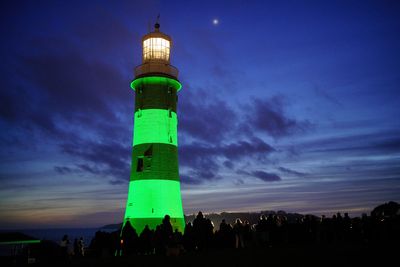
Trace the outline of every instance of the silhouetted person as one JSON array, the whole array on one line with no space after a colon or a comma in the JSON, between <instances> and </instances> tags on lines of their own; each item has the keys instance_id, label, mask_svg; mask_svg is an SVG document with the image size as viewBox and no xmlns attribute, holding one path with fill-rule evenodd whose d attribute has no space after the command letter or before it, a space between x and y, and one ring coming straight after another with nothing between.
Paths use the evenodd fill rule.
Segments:
<instances>
[{"instance_id":1,"label":"silhouetted person","mask_svg":"<svg viewBox=\"0 0 400 267\"><path fill-rule=\"evenodd\" d=\"M80 237L79 242L80 256L84 256L85 254L85 243L83 237Z\"/></svg>"},{"instance_id":2,"label":"silhouetted person","mask_svg":"<svg viewBox=\"0 0 400 267\"><path fill-rule=\"evenodd\" d=\"M276 225L275 218L273 214L269 214L267 218L267 243L270 247L273 244L275 236L275 229Z\"/></svg>"},{"instance_id":3,"label":"silhouetted person","mask_svg":"<svg viewBox=\"0 0 400 267\"><path fill-rule=\"evenodd\" d=\"M219 246L223 248L229 248L233 246L234 242L232 242L232 238L231 237L233 233L232 232L232 228L229 223L228 225L225 220L224 218L220 224L220 227L218 233L218 238Z\"/></svg>"},{"instance_id":4,"label":"silhouetted person","mask_svg":"<svg viewBox=\"0 0 400 267\"><path fill-rule=\"evenodd\" d=\"M175 231L172 236L172 238L170 242L170 244L167 249L167 256L179 256L183 251L183 238L182 233L177 230L179 229L175 229Z\"/></svg>"},{"instance_id":5,"label":"silhouetted person","mask_svg":"<svg viewBox=\"0 0 400 267\"><path fill-rule=\"evenodd\" d=\"M195 245L198 250L201 250L205 248L206 246L206 232L207 230L206 221L201 211L199 211L197 216L196 217L193 222L193 229L195 240Z\"/></svg>"},{"instance_id":6,"label":"silhouetted person","mask_svg":"<svg viewBox=\"0 0 400 267\"><path fill-rule=\"evenodd\" d=\"M74 248L74 254L76 257L80 256L80 253L79 242L77 238L76 239L75 237L73 246Z\"/></svg>"},{"instance_id":7,"label":"silhouetted person","mask_svg":"<svg viewBox=\"0 0 400 267\"><path fill-rule=\"evenodd\" d=\"M163 219L159 229L159 233L157 233L157 237L161 240L157 240L158 244L158 248L160 253L165 255L169 246L171 246L172 239L173 235L173 229L170 221L170 217L169 215L165 215Z\"/></svg>"},{"instance_id":8,"label":"silhouetted person","mask_svg":"<svg viewBox=\"0 0 400 267\"><path fill-rule=\"evenodd\" d=\"M242 247L249 247L251 243L252 239L252 231L251 226L248 220L245 220L242 227L243 241L244 246Z\"/></svg>"},{"instance_id":9,"label":"silhouetted person","mask_svg":"<svg viewBox=\"0 0 400 267\"><path fill-rule=\"evenodd\" d=\"M147 224L144 229L140 235L139 240L140 244L139 248L140 252L146 255L154 253L153 252L152 244L153 238L153 231L149 229L149 227Z\"/></svg>"},{"instance_id":10,"label":"silhouetted person","mask_svg":"<svg viewBox=\"0 0 400 267\"><path fill-rule=\"evenodd\" d=\"M208 218L206 220L205 218L205 223L204 227L205 227L204 231L205 235L205 244L206 248L211 248L213 245L214 229L214 225L212 221Z\"/></svg>"},{"instance_id":11,"label":"silhouetted person","mask_svg":"<svg viewBox=\"0 0 400 267\"><path fill-rule=\"evenodd\" d=\"M349 213L344 213L344 214L342 225L342 229L343 239L346 243L347 242L351 239L351 229L352 225L351 220L348 214Z\"/></svg>"},{"instance_id":12,"label":"silhouetted person","mask_svg":"<svg viewBox=\"0 0 400 267\"><path fill-rule=\"evenodd\" d=\"M267 230L268 232L268 225L267 218L263 213L260 218L257 225L256 226L256 231L258 235L258 239L260 244L264 246L267 244L268 239L267 234L268 236Z\"/></svg>"},{"instance_id":13,"label":"silhouetted person","mask_svg":"<svg viewBox=\"0 0 400 267\"><path fill-rule=\"evenodd\" d=\"M65 234L62 239L60 243L61 251L61 257L65 260L67 260L69 258L70 254L70 248L71 246L70 241L68 237L69 236Z\"/></svg>"},{"instance_id":14,"label":"silhouetted person","mask_svg":"<svg viewBox=\"0 0 400 267\"><path fill-rule=\"evenodd\" d=\"M101 231L97 231L94 238L92 240L90 244L90 247L97 257L108 257L115 254L116 248L117 250L117 245L116 245L118 237L116 237L116 233L110 233ZM119 249L123 250L124 255L127 255L124 253L129 253L129 252L126 245L131 246L132 244L130 238L128 238L129 234L127 233L131 230L128 230L129 227L131 227L129 223L127 229L124 228L123 233L124 231L124 237L121 237L123 244Z\"/></svg>"},{"instance_id":15,"label":"silhouetted person","mask_svg":"<svg viewBox=\"0 0 400 267\"><path fill-rule=\"evenodd\" d=\"M280 243L283 244L287 244L288 240L288 224L287 217L284 215L280 215L279 218L279 233Z\"/></svg>"},{"instance_id":16,"label":"silhouetted person","mask_svg":"<svg viewBox=\"0 0 400 267\"><path fill-rule=\"evenodd\" d=\"M244 248L243 229L243 225L240 219L238 217L238 220L237 218L233 227L233 229L235 236L235 248Z\"/></svg>"},{"instance_id":17,"label":"silhouetted person","mask_svg":"<svg viewBox=\"0 0 400 267\"><path fill-rule=\"evenodd\" d=\"M320 221L320 240L322 243L326 243L328 242L328 238L329 222L325 215L322 215Z\"/></svg>"},{"instance_id":18,"label":"silhouetted person","mask_svg":"<svg viewBox=\"0 0 400 267\"><path fill-rule=\"evenodd\" d=\"M159 255L165 253L165 250L163 242L163 234L161 229L161 225L157 225L154 234L153 242L155 250L155 254Z\"/></svg>"},{"instance_id":19,"label":"silhouetted person","mask_svg":"<svg viewBox=\"0 0 400 267\"><path fill-rule=\"evenodd\" d=\"M340 212L338 212L336 218L336 233L337 241L342 242L344 237L344 231L343 218Z\"/></svg>"},{"instance_id":20,"label":"silhouetted person","mask_svg":"<svg viewBox=\"0 0 400 267\"><path fill-rule=\"evenodd\" d=\"M165 245L168 245L172 238L173 234L173 229L170 221L170 217L169 215L165 215L161 225L161 229L163 236L163 241Z\"/></svg>"},{"instance_id":21,"label":"silhouetted person","mask_svg":"<svg viewBox=\"0 0 400 267\"><path fill-rule=\"evenodd\" d=\"M192 224L189 222L188 222L185 227L183 238L183 240L184 248L188 251L193 251L195 248L195 240L193 228Z\"/></svg>"},{"instance_id":22,"label":"silhouetted person","mask_svg":"<svg viewBox=\"0 0 400 267\"><path fill-rule=\"evenodd\" d=\"M123 241L123 247L122 245L123 254L126 255L130 255L136 252L137 250L138 236L136 231L132 226L130 222L131 221L127 221L122 231L121 237Z\"/></svg>"}]
</instances>

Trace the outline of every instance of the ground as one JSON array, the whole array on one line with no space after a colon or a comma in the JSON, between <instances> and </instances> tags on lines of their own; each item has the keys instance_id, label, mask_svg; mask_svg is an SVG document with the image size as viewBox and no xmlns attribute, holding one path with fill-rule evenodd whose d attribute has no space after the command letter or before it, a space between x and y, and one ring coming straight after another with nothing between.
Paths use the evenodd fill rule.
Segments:
<instances>
[{"instance_id":1,"label":"ground","mask_svg":"<svg viewBox=\"0 0 400 267\"><path fill-rule=\"evenodd\" d=\"M149 256L141 255L135 255L127 257L113 257L97 258L91 257L75 258L68 262L60 262L52 266L108 266L112 267L125 266L205 266L280 266L364 266L382 266L387 265L397 259L396 248L383 245L377 246L358 245L354 246L345 245L345 246L338 245L320 246L312 245L314 246L293 246L247 249L212 250L208 251L188 253L178 256L168 256L153 255ZM48 266L39 263L34 266Z\"/></svg>"}]
</instances>

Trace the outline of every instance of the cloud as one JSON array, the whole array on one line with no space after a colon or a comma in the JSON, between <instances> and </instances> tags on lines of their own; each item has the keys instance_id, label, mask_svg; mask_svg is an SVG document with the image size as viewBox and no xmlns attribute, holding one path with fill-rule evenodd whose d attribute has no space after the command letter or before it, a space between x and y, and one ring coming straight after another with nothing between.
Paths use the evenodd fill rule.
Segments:
<instances>
[{"instance_id":1,"label":"cloud","mask_svg":"<svg viewBox=\"0 0 400 267\"><path fill-rule=\"evenodd\" d=\"M314 93L319 97L324 99L331 103L332 103L339 107L343 107L343 105L338 99L334 97L329 93L325 90L321 89L320 87L316 85L313 89L314 89Z\"/></svg>"},{"instance_id":2,"label":"cloud","mask_svg":"<svg viewBox=\"0 0 400 267\"><path fill-rule=\"evenodd\" d=\"M266 134L275 138L278 138L309 130L313 125L307 120L303 121L288 117L285 112L286 105L284 96L274 96L270 98L253 98L240 109L240 114L234 107L230 106L224 101L214 94L202 89L194 89L189 87L180 97L178 112L179 112L179 130L182 136L191 137L198 141L211 143L222 142L226 139L236 139L246 136L256 137L258 133Z\"/></svg>"},{"instance_id":3,"label":"cloud","mask_svg":"<svg viewBox=\"0 0 400 267\"><path fill-rule=\"evenodd\" d=\"M223 164L226 168L231 169L235 168L234 167L234 164L230 161L226 160L228 161L224 161Z\"/></svg>"},{"instance_id":4,"label":"cloud","mask_svg":"<svg viewBox=\"0 0 400 267\"><path fill-rule=\"evenodd\" d=\"M190 88L184 93L185 99L179 102L179 109L180 119L179 130L185 138L184 142L179 148L180 165L195 171L202 170L209 170L213 173L218 173L222 166L229 169L234 169L235 165L239 164L243 158L251 158L259 163L264 162L271 153L276 151L273 147L257 137L257 133L265 133L275 138L291 135L300 131L304 131L310 127L310 123L289 118L285 114L284 97L278 96L270 98L252 99L239 117L238 112L216 96L200 89L196 91ZM183 181L189 183L196 184L207 181L206 176L185 173ZM279 175L273 174L268 175L260 172L255 172L247 175L266 181L275 181L280 179ZM230 139L230 143L225 142ZM187 140L195 140L191 142Z\"/></svg>"},{"instance_id":5,"label":"cloud","mask_svg":"<svg viewBox=\"0 0 400 267\"><path fill-rule=\"evenodd\" d=\"M125 180L127 181L121 180L111 180L108 182L112 185L117 185L126 184L128 183L128 179Z\"/></svg>"},{"instance_id":6,"label":"cloud","mask_svg":"<svg viewBox=\"0 0 400 267\"><path fill-rule=\"evenodd\" d=\"M110 175L116 180L124 180L128 181L130 166L131 147L122 145L118 142L110 141L100 143L96 142L91 142L87 140L81 140L79 141L75 140L75 142L67 142L61 145L62 151L65 153L75 157L78 157L84 160L84 163L75 164L79 170L96 175Z\"/></svg>"},{"instance_id":7,"label":"cloud","mask_svg":"<svg viewBox=\"0 0 400 267\"><path fill-rule=\"evenodd\" d=\"M185 135L187 135L199 141L206 142L219 142L223 141L225 137L229 136L235 128L235 125L238 120L236 113L226 102L201 89L194 92L191 91L192 88L188 88L182 95L179 104L178 111L180 115L179 118L179 131Z\"/></svg>"},{"instance_id":8,"label":"cloud","mask_svg":"<svg viewBox=\"0 0 400 267\"><path fill-rule=\"evenodd\" d=\"M269 182L280 181L281 179L281 177L276 174L272 173L268 173L263 171L254 171L250 174L257 178L261 179L262 181Z\"/></svg>"},{"instance_id":9,"label":"cloud","mask_svg":"<svg viewBox=\"0 0 400 267\"><path fill-rule=\"evenodd\" d=\"M381 131L366 133L339 134L331 136L315 139L311 141L305 142L298 145L304 151L315 153L328 153L349 154L360 154L364 155L381 154L397 154L400 150L400 140L399 136L400 132L396 130L391 130L387 131Z\"/></svg>"},{"instance_id":10,"label":"cloud","mask_svg":"<svg viewBox=\"0 0 400 267\"><path fill-rule=\"evenodd\" d=\"M44 108L51 110L56 113L62 113L63 117L75 116L80 113L91 113L101 117L106 120L115 120L116 118L111 105L116 102L121 103L127 95L128 90L122 90L122 88L126 88L128 81L124 84L125 79L116 69L115 67L99 60L88 60L84 54L72 44L65 40L61 42L49 39L51 40L40 40L47 43L40 45L39 55L35 56L28 55L22 56L20 61L22 69L19 73L39 95L36 97L44 104ZM52 52L51 47L59 46L63 53Z\"/></svg>"},{"instance_id":11,"label":"cloud","mask_svg":"<svg viewBox=\"0 0 400 267\"><path fill-rule=\"evenodd\" d=\"M31 48L35 53L16 55L13 63L9 63L13 79L3 77L6 81L7 90L1 91L1 98L0 119L7 123L13 131L8 133L7 138L1 138L2 142L8 142L18 140L21 145L36 143L31 139L38 138L42 140L60 140L73 138L77 135L103 135L112 133L114 138L124 139L129 142L129 130L121 131L125 121L131 121L125 116L120 114L127 114L133 104L128 84L128 79L124 78L113 65L99 61L92 61L87 59L85 53L76 47L68 40L60 40L48 38L30 41Z\"/></svg>"},{"instance_id":12,"label":"cloud","mask_svg":"<svg viewBox=\"0 0 400 267\"><path fill-rule=\"evenodd\" d=\"M254 138L249 141L238 141L234 143L224 144L212 144L195 142L183 145L179 147L179 162L181 166L190 170L184 174L182 181L186 183L196 184L221 178L218 174L219 169L223 166L231 169L244 158L252 158L259 161L266 160L271 153L275 151L273 147L266 143L262 139Z\"/></svg>"},{"instance_id":13,"label":"cloud","mask_svg":"<svg viewBox=\"0 0 400 267\"><path fill-rule=\"evenodd\" d=\"M248 123L244 128L249 128L263 132L275 138L286 136L293 134L297 132L302 132L310 128L311 123L307 121L300 121L287 117L284 110L284 98L281 96L275 96L268 99L264 99L254 98L248 106L249 111L246 116Z\"/></svg>"},{"instance_id":14,"label":"cloud","mask_svg":"<svg viewBox=\"0 0 400 267\"><path fill-rule=\"evenodd\" d=\"M239 186L244 184L244 181L241 179L236 179L234 182L235 185Z\"/></svg>"},{"instance_id":15,"label":"cloud","mask_svg":"<svg viewBox=\"0 0 400 267\"><path fill-rule=\"evenodd\" d=\"M249 141L239 141L236 143L232 143L228 145L219 148L220 152L228 159L239 159L237 158L256 156L259 158L266 158L266 156L275 150L273 147L266 143L262 140L258 138L253 138Z\"/></svg>"},{"instance_id":16,"label":"cloud","mask_svg":"<svg viewBox=\"0 0 400 267\"><path fill-rule=\"evenodd\" d=\"M291 175L293 175L297 176L302 177L306 175L306 173L300 172L286 168L282 167L278 167L278 170L282 172L283 173Z\"/></svg>"},{"instance_id":17,"label":"cloud","mask_svg":"<svg viewBox=\"0 0 400 267\"><path fill-rule=\"evenodd\" d=\"M88 164L77 164L78 169L83 171L89 173L96 175L98 175L102 173L97 166L93 165L92 166Z\"/></svg>"},{"instance_id":18,"label":"cloud","mask_svg":"<svg viewBox=\"0 0 400 267\"><path fill-rule=\"evenodd\" d=\"M196 177L203 180L211 180L206 178L208 177L213 178L212 174L216 173L221 167L221 163L232 169L237 161L243 158L253 158L261 160L266 159L271 152L275 151L275 149L260 139L253 139L250 141L239 141L235 143L225 144L207 144L195 142L193 143L180 146L179 150L179 157L180 165L186 167L191 168L194 172ZM208 172L210 173L203 173Z\"/></svg>"},{"instance_id":19,"label":"cloud","mask_svg":"<svg viewBox=\"0 0 400 267\"><path fill-rule=\"evenodd\" d=\"M180 174L180 177L181 183L191 185L198 185L205 182L200 179L196 179L192 177L191 176L191 175L184 174Z\"/></svg>"},{"instance_id":20,"label":"cloud","mask_svg":"<svg viewBox=\"0 0 400 267\"><path fill-rule=\"evenodd\" d=\"M195 142L187 145L183 145L179 147L178 151L179 157L179 162L181 166L186 166L194 168L203 169L218 169L219 165L215 161L216 155L212 153L217 150L211 145L208 145Z\"/></svg>"},{"instance_id":21,"label":"cloud","mask_svg":"<svg viewBox=\"0 0 400 267\"><path fill-rule=\"evenodd\" d=\"M252 157L265 158L271 153L275 151L273 147L266 143L262 139L254 138L250 141L238 141L234 143L224 144L206 144L202 143L194 142L190 144L180 146L179 151L179 156L181 164L188 166L200 166L205 163L207 159L213 159L221 157L231 160L236 160L245 157ZM216 165L209 164L210 167Z\"/></svg>"},{"instance_id":22,"label":"cloud","mask_svg":"<svg viewBox=\"0 0 400 267\"><path fill-rule=\"evenodd\" d=\"M29 46L29 54L22 49L12 57L7 57L9 69L0 74L5 83L6 90L0 90L0 125L7 126L7 132L0 133L0 143L6 147L2 154L14 150L25 148L28 155L30 149L42 151L49 147L55 153L61 152L69 157L70 165L55 164L53 171L59 174L81 173L109 176L113 182L129 180L129 167L131 151L132 125L131 113L133 105L133 94L129 87L130 76L125 77L118 67L109 62L104 61L93 50L85 51L71 39L66 39L60 37L37 37L25 40L24 45ZM131 65L127 65L125 69L129 69ZM110 48L114 46L110 43Z\"/></svg>"},{"instance_id":23,"label":"cloud","mask_svg":"<svg viewBox=\"0 0 400 267\"><path fill-rule=\"evenodd\" d=\"M54 169L57 173L62 174L68 174L74 171L72 170L74 169L69 168L71 167L61 166L54 166Z\"/></svg>"},{"instance_id":24,"label":"cloud","mask_svg":"<svg viewBox=\"0 0 400 267\"><path fill-rule=\"evenodd\" d=\"M274 173L270 173L263 171L260 170L252 171L239 170L235 172L238 174L257 178L259 179L266 182L271 182L280 181L282 180L280 176Z\"/></svg>"},{"instance_id":25,"label":"cloud","mask_svg":"<svg viewBox=\"0 0 400 267\"><path fill-rule=\"evenodd\" d=\"M213 181L221 179L221 177L216 174L213 170L192 170L180 175L182 183L187 184L196 185L201 184L207 181Z\"/></svg>"}]
</instances>

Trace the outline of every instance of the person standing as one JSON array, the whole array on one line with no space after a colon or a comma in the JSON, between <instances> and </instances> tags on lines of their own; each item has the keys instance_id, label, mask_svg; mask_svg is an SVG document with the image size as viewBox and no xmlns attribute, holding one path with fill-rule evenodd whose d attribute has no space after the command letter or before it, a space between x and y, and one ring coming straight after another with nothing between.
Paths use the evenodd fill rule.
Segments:
<instances>
[{"instance_id":1,"label":"person standing","mask_svg":"<svg viewBox=\"0 0 400 267\"><path fill-rule=\"evenodd\" d=\"M238 218L235 223L233 227L233 230L235 234L235 248L244 248L243 231L243 226L242 221Z\"/></svg>"},{"instance_id":2,"label":"person standing","mask_svg":"<svg viewBox=\"0 0 400 267\"><path fill-rule=\"evenodd\" d=\"M61 257L65 259L68 259L69 253L70 242L68 237L69 236L65 234L60 242L61 252Z\"/></svg>"},{"instance_id":3,"label":"person standing","mask_svg":"<svg viewBox=\"0 0 400 267\"><path fill-rule=\"evenodd\" d=\"M78 244L79 250L79 254L80 256L84 256L85 252L85 246L83 237L80 237Z\"/></svg>"}]
</instances>

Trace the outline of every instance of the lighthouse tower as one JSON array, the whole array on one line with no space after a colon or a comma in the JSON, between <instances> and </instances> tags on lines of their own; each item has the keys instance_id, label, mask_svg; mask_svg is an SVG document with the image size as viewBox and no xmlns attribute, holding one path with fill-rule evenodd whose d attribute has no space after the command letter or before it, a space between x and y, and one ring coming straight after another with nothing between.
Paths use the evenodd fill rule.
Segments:
<instances>
[{"instance_id":1,"label":"lighthouse tower","mask_svg":"<svg viewBox=\"0 0 400 267\"><path fill-rule=\"evenodd\" d=\"M178 70L170 64L170 55L172 44L171 37L159 31L160 25L156 22L154 31L144 36L142 40L143 49L142 64L135 68L135 77L130 86L135 92L135 105L132 160L128 196L124 221L124 225L128 220L139 234L147 224L152 230L161 223L165 215L170 215L172 228L183 232L185 224L182 205L178 164L177 141L177 93L182 87L178 79Z\"/></svg>"}]
</instances>

